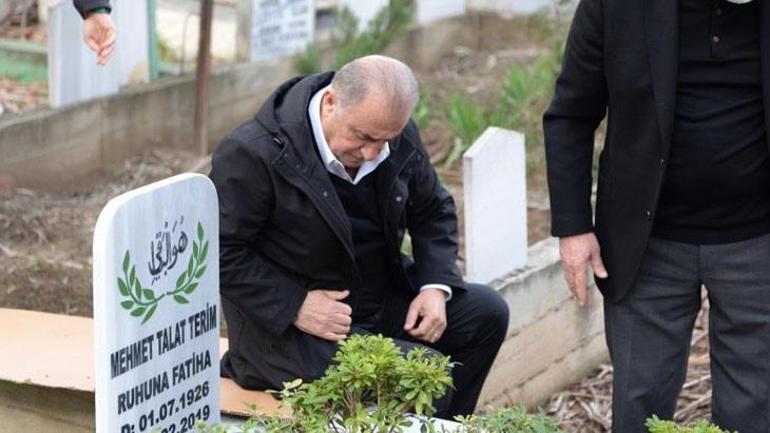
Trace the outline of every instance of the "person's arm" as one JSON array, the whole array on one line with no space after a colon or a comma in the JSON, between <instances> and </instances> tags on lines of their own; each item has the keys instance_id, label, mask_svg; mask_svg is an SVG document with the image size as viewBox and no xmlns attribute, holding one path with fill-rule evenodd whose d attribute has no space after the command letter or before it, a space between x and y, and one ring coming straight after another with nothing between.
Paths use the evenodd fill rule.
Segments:
<instances>
[{"instance_id":1,"label":"person's arm","mask_svg":"<svg viewBox=\"0 0 770 433\"><path fill-rule=\"evenodd\" d=\"M599 245L593 232L591 201L592 177L591 173L596 129L606 113L608 98L607 84L604 71L604 33L603 0L582 0L578 5L566 45L561 73L557 81L553 99L543 118L549 192L551 201L552 235L560 238L560 248L565 278L572 292L583 305L587 302L587 266L590 262L596 275L605 279L607 275L601 260Z\"/></svg>"},{"instance_id":2,"label":"person's arm","mask_svg":"<svg viewBox=\"0 0 770 433\"><path fill-rule=\"evenodd\" d=\"M249 144L227 137L213 155L210 177L216 186L220 210L220 286L221 296L229 301L258 327L275 336L282 335L295 319L307 295L307 291L275 264L261 255L256 246L262 231L269 219L276 202L268 169L262 160L247 150Z\"/></svg>"},{"instance_id":3,"label":"person's arm","mask_svg":"<svg viewBox=\"0 0 770 433\"><path fill-rule=\"evenodd\" d=\"M87 19L86 18L89 12L99 9L106 9L108 14L111 10L111 6L109 0L73 0L74 6L83 19Z\"/></svg>"},{"instance_id":4,"label":"person's arm","mask_svg":"<svg viewBox=\"0 0 770 433\"><path fill-rule=\"evenodd\" d=\"M409 139L414 141L419 149L416 173L410 181L408 201L406 211L406 225L411 238L415 270L415 282L420 291L411 304L406 317L404 327L414 338L432 343L440 338L446 327L446 317L445 304L453 291L464 290L462 276L456 264L458 252L458 235L456 209L451 195L441 184L420 140L419 133L416 126L411 121L405 132Z\"/></svg>"},{"instance_id":5,"label":"person's arm","mask_svg":"<svg viewBox=\"0 0 770 433\"><path fill-rule=\"evenodd\" d=\"M109 59L113 50L116 37L116 32L115 27L110 17L111 8L108 0L74 0L74 5L84 20L83 29L83 38L88 47L97 54L96 62L100 65L105 65Z\"/></svg>"},{"instance_id":6,"label":"person's arm","mask_svg":"<svg viewBox=\"0 0 770 433\"><path fill-rule=\"evenodd\" d=\"M604 72L602 0L583 0L578 5L566 45L561 72L557 80L553 99L543 118L548 180L552 213L552 236L562 237L587 233L593 230L591 203L592 176L591 171L596 129L606 113L608 93Z\"/></svg>"}]
</instances>

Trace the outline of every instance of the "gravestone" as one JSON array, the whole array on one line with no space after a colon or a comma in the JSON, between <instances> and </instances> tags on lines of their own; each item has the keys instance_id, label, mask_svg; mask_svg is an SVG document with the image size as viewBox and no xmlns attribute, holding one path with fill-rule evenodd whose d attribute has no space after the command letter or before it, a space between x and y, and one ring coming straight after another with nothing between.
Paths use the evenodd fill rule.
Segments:
<instances>
[{"instance_id":1,"label":"gravestone","mask_svg":"<svg viewBox=\"0 0 770 433\"><path fill-rule=\"evenodd\" d=\"M205 175L183 174L123 194L110 201L101 212L95 228L93 251L96 405L96 433L143 433L152 431L171 433L193 431L197 420L213 423L220 421L219 326L218 204L214 186Z\"/></svg>"},{"instance_id":2,"label":"gravestone","mask_svg":"<svg viewBox=\"0 0 770 433\"><path fill-rule=\"evenodd\" d=\"M313 0L251 0L250 52L252 60L260 60L300 53L313 41L315 22L315 9Z\"/></svg>"},{"instance_id":3,"label":"gravestone","mask_svg":"<svg viewBox=\"0 0 770 433\"><path fill-rule=\"evenodd\" d=\"M467 8L479 11L518 15L525 15L544 12L550 12L556 9L564 9L568 11L574 8L578 1L573 0L565 2L556 2L552 0L517 0L513 1L507 0L467 0Z\"/></svg>"},{"instance_id":4,"label":"gravestone","mask_svg":"<svg viewBox=\"0 0 770 433\"><path fill-rule=\"evenodd\" d=\"M527 253L526 159L524 134L490 126L463 156L464 186L466 274L468 280L481 283L488 283L526 265Z\"/></svg>"},{"instance_id":5,"label":"gravestone","mask_svg":"<svg viewBox=\"0 0 770 433\"><path fill-rule=\"evenodd\" d=\"M117 37L112 57L105 66L96 65L96 54L88 48L83 39L83 21L70 0L61 0L50 6L48 21L48 64L49 102L51 106L58 107L116 93L122 85L149 81L149 71L148 12L146 0L113 0L111 17L116 27Z\"/></svg>"},{"instance_id":6,"label":"gravestone","mask_svg":"<svg viewBox=\"0 0 770 433\"><path fill-rule=\"evenodd\" d=\"M464 14L466 10L466 0L417 0L415 18L419 24L425 24L442 19ZM348 8L359 19L359 30L366 30L369 22L373 19L380 10L389 4L389 0L371 0L367 1L353 0L341 0L340 5Z\"/></svg>"},{"instance_id":7,"label":"gravestone","mask_svg":"<svg viewBox=\"0 0 770 433\"><path fill-rule=\"evenodd\" d=\"M465 14L466 10L466 0L418 0L416 6L416 15L417 21L421 24L427 24L435 21Z\"/></svg>"}]
</instances>

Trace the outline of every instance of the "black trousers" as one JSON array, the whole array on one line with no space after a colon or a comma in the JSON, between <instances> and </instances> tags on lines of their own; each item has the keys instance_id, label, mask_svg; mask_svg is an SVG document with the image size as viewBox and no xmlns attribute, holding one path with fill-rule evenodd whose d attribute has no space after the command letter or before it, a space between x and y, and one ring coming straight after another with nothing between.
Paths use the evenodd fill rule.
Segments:
<instances>
[{"instance_id":1,"label":"black trousers","mask_svg":"<svg viewBox=\"0 0 770 433\"><path fill-rule=\"evenodd\" d=\"M646 433L645 419L653 414L670 419L674 413L678 396L685 379L692 331L701 303L701 287L706 286L710 302L709 333L712 381L713 385L712 408L713 422L724 429L746 433L767 433L770 428L770 245L770 235L746 241L719 245L693 245L658 239L650 239L637 280L628 296L618 303L604 302L607 340L615 373L613 383L613 433Z\"/></svg>"},{"instance_id":2,"label":"black trousers","mask_svg":"<svg viewBox=\"0 0 770 433\"><path fill-rule=\"evenodd\" d=\"M455 415L465 415L473 413L485 379L501 345L505 338L509 316L507 304L494 290L486 286L466 283L467 291L455 293L452 299L446 304L448 325L442 337L434 345L418 342L402 329L411 299L405 296L393 296L388 298L379 320L375 323L353 323L351 333L380 333L394 339L395 344L405 352L422 345L440 354L447 355L458 364L451 370L455 389L435 403L438 417L450 419ZM297 378L309 381L322 376L337 349L338 344L309 335L291 327L280 341L272 343L264 357L260 357L258 365L249 365L250 377L243 377L238 370L246 370L240 365L245 361L225 355L222 361L223 375L234 378L242 386L252 389L281 389L282 383Z\"/></svg>"}]
</instances>

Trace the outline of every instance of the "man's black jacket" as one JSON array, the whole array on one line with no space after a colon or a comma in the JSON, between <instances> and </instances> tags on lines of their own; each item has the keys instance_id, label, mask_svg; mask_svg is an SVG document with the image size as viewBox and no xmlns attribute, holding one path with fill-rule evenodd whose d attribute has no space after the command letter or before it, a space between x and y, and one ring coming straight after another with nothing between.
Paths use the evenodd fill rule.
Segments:
<instances>
[{"instance_id":1,"label":"man's black jacket","mask_svg":"<svg viewBox=\"0 0 770 433\"><path fill-rule=\"evenodd\" d=\"M240 347L269 339L275 342L291 325L309 289L350 289L354 297L358 282L368 277L359 273L355 264L350 224L327 171L317 154L307 112L311 95L330 83L333 72L288 80L272 94L254 118L225 138L213 155L211 177L218 191L220 210L220 264L222 305L234 307L238 314L228 314L228 325L244 331L231 334L231 353L239 355ZM404 290L415 295L420 286L427 283L445 284L456 290L464 290L462 277L455 263L457 256L457 225L454 202L439 182L414 124L411 120L399 137L390 143L391 155L375 170L379 204L382 214L395 290ZM406 229L412 240L414 263L402 257L399 250Z\"/></svg>"},{"instance_id":2,"label":"man's black jacket","mask_svg":"<svg viewBox=\"0 0 770 433\"><path fill-rule=\"evenodd\" d=\"M578 6L567 43L561 74L557 82L554 98L544 117L545 140L552 213L552 235L562 237L595 231L602 248L602 257L609 274L608 280L596 279L600 289L610 301L618 301L626 294L634 281L649 238L667 163L673 131L677 85L678 51L678 0L582 0ZM592 161L595 130L606 114L608 119L606 141L600 157L595 225L591 211ZM770 3L762 1L761 51L765 102L770 101ZM766 109L766 123L770 131L770 109Z\"/></svg>"},{"instance_id":3,"label":"man's black jacket","mask_svg":"<svg viewBox=\"0 0 770 433\"><path fill-rule=\"evenodd\" d=\"M81 17L85 17L86 13L94 9L102 7L111 8L109 0L73 0L74 5Z\"/></svg>"}]
</instances>

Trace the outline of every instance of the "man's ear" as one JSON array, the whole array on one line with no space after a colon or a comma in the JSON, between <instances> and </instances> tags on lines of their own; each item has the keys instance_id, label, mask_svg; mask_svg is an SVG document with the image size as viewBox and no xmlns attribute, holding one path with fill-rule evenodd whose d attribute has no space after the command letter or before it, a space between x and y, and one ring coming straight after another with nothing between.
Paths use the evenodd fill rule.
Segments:
<instances>
[{"instance_id":1,"label":"man's ear","mask_svg":"<svg viewBox=\"0 0 770 433\"><path fill-rule=\"evenodd\" d=\"M335 93L333 88L329 88L324 95L321 104L321 108L322 116L326 118L331 117L338 108L338 101Z\"/></svg>"}]
</instances>

